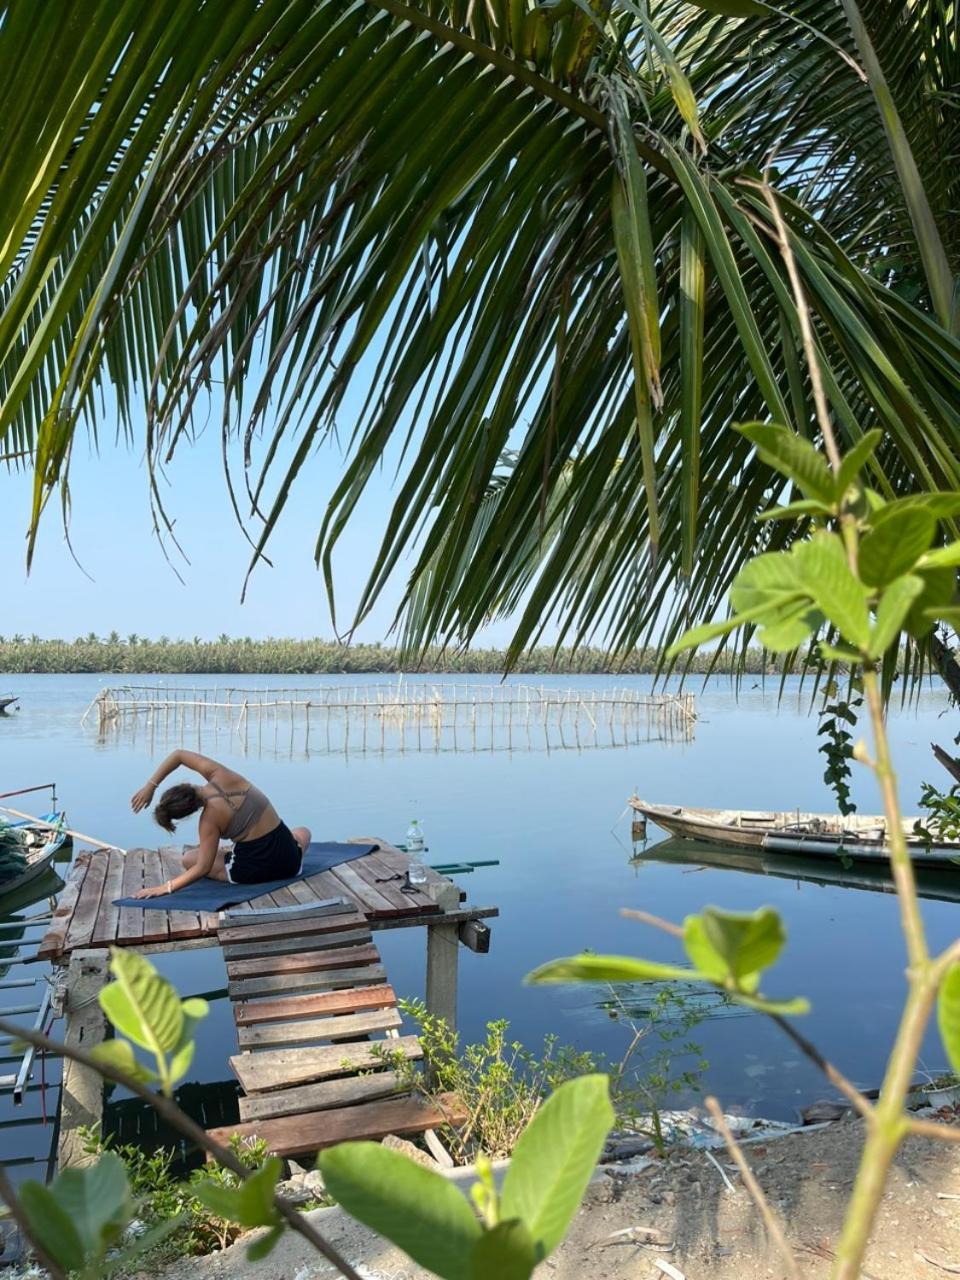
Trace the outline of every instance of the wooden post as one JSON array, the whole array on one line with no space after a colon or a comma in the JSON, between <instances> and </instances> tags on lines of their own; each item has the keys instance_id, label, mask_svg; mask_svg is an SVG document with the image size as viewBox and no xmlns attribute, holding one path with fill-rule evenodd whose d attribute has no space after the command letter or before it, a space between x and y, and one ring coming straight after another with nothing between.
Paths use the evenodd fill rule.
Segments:
<instances>
[{"instance_id":1,"label":"wooden post","mask_svg":"<svg viewBox=\"0 0 960 1280\"><path fill-rule=\"evenodd\" d=\"M65 1046L89 1050L105 1039L106 1021L98 1001L99 992L108 982L108 954L102 950L78 950L71 955L67 977ZM88 1164L94 1159L85 1152L79 1131L79 1126L100 1126L103 1106L103 1080L99 1072L64 1057L62 1078L58 1151L58 1165L60 1169Z\"/></svg>"},{"instance_id":2,"label":"wooden post","mask_svg":"<svg viewBox=\"0 0 960 1280\"><path fill-rule=\"evenodd\" d=\"M457 924L438 923L427 926L426 1006L429 1013L444 1020L451 1031L456 1031L457 1021L457 992L459 949L459 930Z\"/></svg>"}]
</instances>

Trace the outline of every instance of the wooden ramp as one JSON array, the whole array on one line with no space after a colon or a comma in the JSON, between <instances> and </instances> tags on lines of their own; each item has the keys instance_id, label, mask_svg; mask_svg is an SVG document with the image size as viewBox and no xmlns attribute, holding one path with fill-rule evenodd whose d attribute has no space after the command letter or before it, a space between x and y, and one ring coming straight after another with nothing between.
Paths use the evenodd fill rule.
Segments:
<instances>
[{"instance_id":1,"label":"wooden ramp","mask_svg":"<svg viewBox=\"0 0 960 1280\"><path fill-rule=\"evenodd\" d=\"M451 1094L429 1102L411 1094L397 1072L398 1059L417 1060L423 1055L416 1035L401 1036L397 997L388 982L365 917L352 903L336 899L300 908L239 909L223 916L217 933L227 967L228 987L240 1051L229 1060L241 1086L240 1125L210 1130L211 1136L224 1144L233 1135L262 1138L277 1155L302 1155L347 1140L384 1138L387 1134L418 1134L445 1124L462 1124L468 1117Z\"/></svg>"}]
</instances>

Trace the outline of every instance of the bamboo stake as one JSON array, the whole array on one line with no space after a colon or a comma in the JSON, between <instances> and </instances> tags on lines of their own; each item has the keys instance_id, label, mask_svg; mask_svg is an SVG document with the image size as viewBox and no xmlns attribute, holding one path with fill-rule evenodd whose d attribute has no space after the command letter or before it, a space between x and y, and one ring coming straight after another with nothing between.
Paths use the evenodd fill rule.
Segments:
<instances>
[{"instance_id":1,"label":"bamboo stake","mask_svg":"<svg viewBox=\"0 0 960 1280\"><path fill-rule=\"evenodd\" d=\"M69 828L63 827L56 823L51 823L43 819L0 805L0 811L30 822L44 829L56 831L60 831L76 840L104 850L118 852L125 855L127 850L99 840Z\"/></svg>"}]
</instances>

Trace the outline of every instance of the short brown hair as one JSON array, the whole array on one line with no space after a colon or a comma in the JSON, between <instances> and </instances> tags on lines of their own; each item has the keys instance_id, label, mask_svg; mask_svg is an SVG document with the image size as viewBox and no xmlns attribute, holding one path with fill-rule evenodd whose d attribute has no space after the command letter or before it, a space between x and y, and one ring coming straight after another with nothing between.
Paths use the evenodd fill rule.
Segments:
<instances>
[{"instance_id":1,"label":"short brown hair","mask_svg":"<svg viewBox=\"0 0 960 1280\"><path fill-rule=\"evenodd\" d=\"M154 819L163 828L172 834L175 829L174 820L179 820L189 816L203 807L203 800L196 785L188 783L181 783L168 788L162 795L153 812Z\"/></svg>"}]
</instances>

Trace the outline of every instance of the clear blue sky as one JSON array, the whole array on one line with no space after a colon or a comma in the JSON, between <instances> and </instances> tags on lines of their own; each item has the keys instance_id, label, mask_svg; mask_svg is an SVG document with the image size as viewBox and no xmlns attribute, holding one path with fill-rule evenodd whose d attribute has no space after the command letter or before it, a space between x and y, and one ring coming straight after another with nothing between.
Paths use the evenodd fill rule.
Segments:
<instances>
[{"instance_id":1,"label":"clear blue sky","mask_svg":"<svg viewBox=\"0 0 960 1280\"><path fill-rule=\"evenodd\" d=\"M0 469L0 545L3 549L3 621L0 632L70 637L91 632L212 638L220 635L332 636L333 632L322 577L313 560L315 540L325 503L343 463L335 446L323 446L304 467L268 550L274 565L257 567L244 603L239 602L250 550L234 518L222 470L219 431L215 425L196 444L183 446L170 470L166 504L190 564L173 557L185 583L178 582L152 530L147 479L141 448L113 443L104 430L98 455L78 436L71 473L71 542L83 569L74 562L65 542L59 506L52 501L46 512L31 575L25 575L25 540L33 476ZM374 556L391 497L393 471L374 478L366 502L343 539L336 563L338 622L345 625ZM400 593L400 581L358 634L358 639L385 639ZM502 643L510 628L497 626L484 635L484 643Z\"/></svg>"}]
</instances>

